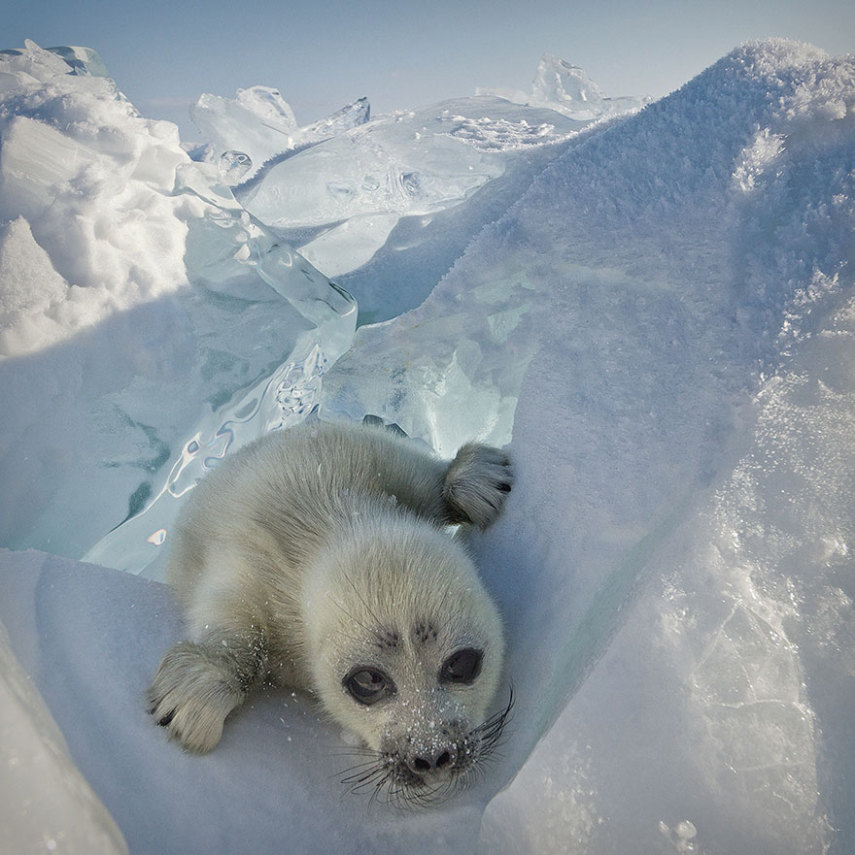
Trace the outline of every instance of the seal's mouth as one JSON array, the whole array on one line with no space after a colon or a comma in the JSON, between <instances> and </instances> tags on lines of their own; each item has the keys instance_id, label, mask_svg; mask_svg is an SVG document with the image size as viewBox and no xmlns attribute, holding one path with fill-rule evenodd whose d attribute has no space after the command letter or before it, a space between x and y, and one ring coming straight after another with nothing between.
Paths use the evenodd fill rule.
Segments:
<instances>
[{"instance_id":1,"label":"seal's mouth","mask_svg":"<svg viewBox=\"0 0 855 855\"><path fill-rule=\"evenodd\" d=\"M506 725L511 720L515 694L510 687L507 706L459 739L453 741L435 752L435 756L397 750L377 751L363 749L359 754L367 760L349 769L342 781L354 794L370 794L370 799L421 806L440 804L467 784L475 772L496 755L496 749L501 744Z\"/></svg>"}]
</instances>

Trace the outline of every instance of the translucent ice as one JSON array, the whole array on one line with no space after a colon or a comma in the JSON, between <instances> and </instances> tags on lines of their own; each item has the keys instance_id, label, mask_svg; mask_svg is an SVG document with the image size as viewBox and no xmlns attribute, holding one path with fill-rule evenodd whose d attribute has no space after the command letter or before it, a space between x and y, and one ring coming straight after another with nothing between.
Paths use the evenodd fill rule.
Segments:
<instances>
[{"instance_id":1,"label":"translucent ice","mask_svg":"<svg viewBox=\"0 0 855 855\"><path fill-rule=\"evenodd\" d=\"M347 105L326 118L301 128L301 143L315 142L332 137L364 124L369 121L371 112L368 99L363 97L352 103Z\"/></svg>"},{"instance_id":2,"label":"translucent ice","mask_svg":"<svg viewBox=\"0 0 855 855\"><path fill-rule=\"evenodd\" d=\"M478 89L479 93L503 97L515 103L546 107L578 120L590 121L637 111L650 99L631 97L608 98L604 96L598 85L588 76L584 70L550 54L544 54L538 65L530 93L496 89Z\"/></svg>"},{"instance_id":3,"label":"translucent ice","mask_svg":"<svg viewBox=\"0 0 855 855\"><path fill-rule=\"evenodd\" d=\"M425 127L423 116L403 115L374 122L300 151L268 166L261 177L239 193L242 204L264 222L276 228L311 228L369 214L426 214L462 200L483 183L501 172L500 166L473 148L454 139L443 125Z\"/></svg>"},{"instance_id":4,"label":"translucent ice","mask_svg":"<svg viewBox=\"0 0 855 855\"><path fill-rule=\"evenodd\" d=\"M338 276L363 266L386 244L396 227L406 231L406 249L411 249L430 238L426 228L436 216L470 201L483 187L518 166L525 170L528 152L535 147L546 150L579 132L585 125L548 109L513 106L495 97L459 98L419 110L378 118L329 139L274 158L254 178L236 190L239 200L252 214L297 245L307 258L329 275ZM399 254L392 240L389 255Z\"/></svg>"},{"instance_id":5,"label":"translucent ice","mask_svg":"<svg viewBox=\"0 0 855 855\"><path fill-rule=\"evenodd\" d=\"M191 116L209 146L209 158L219 166L222 178L230 185L236 185L248 179L259 170L266 161L278 155L342 133L367 121L370 113L368 102L364 98L343 108L327 118L302 128L298 124L291 108L277 89L265 86L256 86L246 89L239 89L234 100L204 93L191 109Z\"/></svg>"},{"instance_id":6,"label":"translucent ice","mask_svg":"<svg viewBox=\"0 0 855 855\"><path fill-rule=\"evenodd\" d=\"M222 456L266 432L301 422L317 404L324 373L349 345L355 328L356 308L352 298L325 278L297 253L248 219L223 188L221 201L200 176L203 166L190 165L178 178L187 193L200 185L206 200L213 203L204 216L189 224L186 258L189 277L199 291L188 294L184 312L214 345L212 352L200 339L195 374L196 401L206 403L192 425L187 425L171 457L136 488L129 510L129 518L88 552L86 558L101 564L158 576L160 551L183 496ZM139 418L158 409L158 403L137 386L114 399L122 411ZM265 361L246 359L254 351Z\"/></svg>"},{"instance_id":7,"label":"translucent ice","mask_svg":"<svg viewBox=\"0 0 855 855\"><path fill-rule=\"evenodd\" d=\"M236 183L254 172L270 157L293 147L298 126L292 110L278 90L269 87L258 86L238 91L234 100L204 93L191 109L192 119L212 149L213 160L218 163L225 153L234 151L243 153L247 168L241 175L225 170L223 176L231 183Z\"/></svg>"},{"instance_id":8,"label":"translucent ice","mask_svg":"<svg viewBox=\"0 0 855 855\"><path fill-rule=\"evenodd\" d=\"M218 165L222 179L232 187L247 210L293 244L326 275L338 277L366 266L382 248L392 260L400 251L392 232L398 232L408 249L437 240L429 228L435 217L472 199L476 192L509 170L523 174L531 165L530 150L539 148L544 162L554 144L568 139L593 120L639 106L635 101L607 109L603 98L572 115L555 97L527 105L509 104L505 99L487 96L456 99L416 111L371 119L368 101L363 98L323 120L300 129L278 91L263 87L241 90L235 100L203 95L192 112L208 143L205 158ZM459 220L439 229L459 236L459 252L482 223L468 231ZM371 289L373 298L379 296L378 271L372 268L355 287ZM492 202L516 183L508 179L484 208L488 215L493 212ZM445 270L439 267L431 287Z\"/></svg>"},{"instance_id":9,"label":"translucent ice","mask_svg":"<svg viewBox=\"0 0 855 855\"><path fill-rule=\"evenodd\" d=\"M174 126L141 120L108 78L76 74L58 55L31 44L25 50L0 56L7 85L0 96L7 109L0 113L3 149L0 161L0 216L11 221L0 228L0 348L10 358L0 362L0 379L6 400L19 402L4 410L3 492L0 537L5 545L46 547L77 555L171 488L170 469L183 465L182 487L201 473L189 463L187 448L198 444L200 465L263 431L301 416L310 408L324 370L348 346L355 322L354 302L283 242L250 219L220 180L215 165L192 163L180 147ZM148 537L166 529L172 510L159 517L166 502L158 502L158 523L137 542L129 527L111 533L111 545L96 553L102 562L140 570L139 551L155 552ZM72 497L82 489L92 498L85 508ZM67 436L75 435L73 454Z\"/></svg>"}]
</instances>

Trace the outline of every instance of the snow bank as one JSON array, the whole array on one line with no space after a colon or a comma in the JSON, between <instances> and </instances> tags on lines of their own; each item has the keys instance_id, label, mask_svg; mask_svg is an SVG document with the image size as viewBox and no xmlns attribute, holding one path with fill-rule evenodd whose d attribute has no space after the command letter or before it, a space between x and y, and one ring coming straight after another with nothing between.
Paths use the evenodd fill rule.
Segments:
<instances>
[{"instance_id":1,"label":"snow bank","mask_svg":"<svg viewBox=\"0 0 855 855\"><path fill-rule=\"evenodd\" d=\"M180 638L181 622L176 604L165 584L36 552L0 553L0 624L7 626L14 654L36 685L65 735L72 756L118 824L133 855L217 852L396 852L409 848L432 853L473 851L485 795L472 791L445 812L415 815L348 797L340 780L353 761L339 732L320 719L316 708L305 699L274 692L258 695L231 724L216 752L204 757L185 754L166 741L147 713L144 692L165 646ZM86 790L73 793L80 774L66 761L57 768L77 776L59 780L0 776L9 798L4 804L9 825L26 845L17 851L43 852L42 832L57 832L57 851L62 851L60 832L89 833L93 848L65 849L86 854L121 851L121 838L107 815L87 803ZM29 730L3 731L3 749L37 764L42 745L51 738L50 724L34 717ZM58 812L70 800L67 789L87 811L63 829ZM21 810L31 802L31 813L22 817Z\"/></svg>"},{"instance_id":2,"label":"snow bank","mask_svg":"<svg viewBox=\"0 0 855 855\"><path fill-rule=\"evenodd\" d=\"M0 753L4 771L0 781L0 817L4 831L4 847L10 852L58 851L80 853L127 853L127 847L114 821L90 788L71 758L62 735L39 694L11 651L8 635L0 622Z\"/></svg>"},{"instance_id":3,"label":"snow bank","mask_svg":"<svg viewBox=\"0 0 855 855\"><path fill-rule=\"evenodd\" d=\"M3 82L0 94L0 136L3 140L0 167L0 219L16 221L2 235L3 281L17 284L2 290L0 356L29 353L60 341L115 314L179 289L186 281L183 259L188 200L170 196L177 164L189 160L179 146L176 128L171 124L141 119L108 78L89 74L78 62L77 75L59 55L31 46L25 51L0 54Z\"/></svg>"},{"instance_id":4,"label":"snow bank","mask_svg":"<svg viewBox=\"0 0 855 855\"><path fill-rule=\"evenodd\" d=\"M323 413L354 418L371 411L447 451L472 432L497 443L510 438L520 477L504 524L481 545L481 560L504 604L511 638L510 674L520 698L517 731L508 752L508 773L523 764L517 780L486 810L483 851L567 852L569 834L577 851L823 852L826 844L846 852L849 819L852 763L825 765L824 756L852 755L852 730L840 722L837 704L852 705L851 636L851 446L855 416L851 408L853 177L853 68L851 60L829 60L810 48L772 41L738 50L670 97L572 148L550 165L508 215L484 231L420 308L384 325L364 328L327 380ZM791 402L770 420L769 395ZM526 754L556 718L541 747L526 761ZM824 356L802 356L822 341ZM823 744L829 727L838 747Z\"/></svg>"},{"instance_id":5,"label":"snow bank","mask_svg":"<svg viewBox=\"0 0 855 855\"><path fill-rule=\"evenodd\" d=\"M510 100L461 99L458 117L428 112L371 121L272 162L234 192L245 201L280 171L306 182L312 161L320 199L335 175L358 180L364 140L395 146L371 168L423 159L455 190L432 211L389 205L392 231L372 231L369 191L362 187L314 223L273 207L281 233L248 222L215 163L178 162L169 215L184 229L184 282L47 348L0 362L3 395L17 403L2 416L5 543L81 552L129 510L130 519L97 548L141 565L180 494L235 438L296 418L319 402L323 419L380 417L449 455L466 438L510 443L519 479L500 525L471 544L506 617L516 714L503 754L475 787L441 810L412 815L342 794L343 743L303 700L272 692L234 718L219 749L206 759L182 755L149 723L140 699L161 652L180 632L180 617L162 584L37 553L5 553L0 561L0 613L13 651L64 732L71 755L136 852L294 846L302 851L672 852L844 853L855 841L853 566L855 367L855 66L806 46L773 40L739 48L668 98L610 123L577 123L548 106L556 120L539 145ZM0 264L4 311L38 318L70 282L27 211L5 213ZM359 330L348 353L329 366L351 339L353 304L279 239L304 229L304 246L338 232L328 251L364 290L361 311L390 319ZM554 64L539 77L551 101L600 97L576 69ZM23 62L46 67L57 59L33 47L13 57L11 90L29 84ZM380 247L365 264L352 253L345 237L349 225ZM27 110L45 87L0 115L6 128L20 117L58 129ZM397 280L394 272L424 266L445 276L416 309L431 275ZM471 188L456 176L455 151L483 172ZM296 303L281 344L271 315ZM27 271L41 271L45 290L32 294ZM41 173L31 195L62 183ZM37 724L26 738L37 752L43 730ZM48 133L48 154L67 145ZM21 177L11 198L29 199ZM479 110L502 103L499 119ZM92 55L71 53L85 69Z\"/></svg>"}]
</instances>

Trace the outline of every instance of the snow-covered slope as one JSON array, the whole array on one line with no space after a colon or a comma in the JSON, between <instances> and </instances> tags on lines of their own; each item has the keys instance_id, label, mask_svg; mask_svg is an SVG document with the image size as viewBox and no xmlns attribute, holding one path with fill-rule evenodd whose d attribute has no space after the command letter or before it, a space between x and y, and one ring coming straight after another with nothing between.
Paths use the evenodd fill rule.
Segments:
<instances>
[{"instance_id":1,"label":"snow-covered slope","mask_svg":"<svg viewBox=\"0 0 855 855\"><path fill-rule=\"evenodd\" d=\"M160 584L35 553L5 553L0 560L0 615L15 655L42 693L78 766L125 834L131 852L210 851L233 843L256 850L342 851L565 852L845 853L855 845L855 731L848 713L855 705L852 533L855 528L855 282L855 69L851 58L830 59L808 46L772 40L739 48L671 96L622 119L574 129L544 145L500 148L497 174L453 207L402 217L371 261L348 274L365 285L359 311L387 316L419 301L431 276L400 281L394 301L381 292L411 265L448 273L418 308L358 332L346 356L309 374L305 404L320 402L321 418L379 416L447 454L468 438L510 443L519 479L500 525L471 543L506 619L517 714L502 757L475 787L441 810L411 816L342 793L343 744L307 702L272 692L234 718L219 749L206 759L181 756L147 720L140 697L160 652L181 629L176 609ZM289 355L249 329L278 302L261 299L256 273L292 303L300 278L272 277L252 249L256 240L273 252L277 240L266 226L247 223L215 164L190 164L173 143L151 143L145 122L132 133L139 151L166 146L182 179L165 192L166 155L156 157L158 183L141 183L128 148L108 146L127 121L106 118L98 106L91 127L115 128L90 145L102 178L131 169L119 193L155 194L159 213L139 222L174 223L202 239L184 255L185 280L168 283L185 303L146 298L47 348L0 362L0 389L15 405L0 416L5 544L34 542L20 533L43 530L42 548L74 554L110 516L99 507L126 502L135 481L109 482L94 460L123 461L110 445L118 402L151 446L145 413L181 406L152 484L189 485L201 468L167 471L191 452L181 433L214 418L229 430L253 419L258 384L273 375L282 396L307 377L274 371ZM62 150L55 110L101 103L34 47L7 60L23 97L7 87L0 116L0 171L21 127L51 155ZM3 208L8 220L0 262L0 291L22 318L50 313L27 301L40 281L46 306L72 284L44 213ZM68 190L76 179L19 168L0 188L0 205L18 205L49 190L69 215L92 218L115 197ZM147 367L157 338L138 339L138 319L155 308L159 323L194 330L198 366L177 386L164 385L182 353L167 351L157 372ZM390 126L397 157L422 156L442 172L453 149L443 137L436 160L422 133L430 111ZM537 77L550 99L600 99L580 70L554 62ZM354 171L345 149L387 125L356 125L304 152L329 150L329 177ZM341 351L346 302L305 324L313 343ZM102 543L107 555L169 525L139 514ZM250 312L233 337L204 313L212 292L217 306ZM248 343L263 370L232 369L235 350ZM291 254L313 279L307 298L331 292L321 274ZM51 730L16 726L38 753ZM115 834L94 809L90 829L115 843ZM256 175L259 187L299 153ZM470 158L486 150L453 136ZM345 211L333 232L364 215ZM4 684L15 688L15 670L3 668ZM139 357L125 370L127 341ZM57 491L55 474L74 470ZM520 132L512 111L500 120ZM231 395L226 422L217 408Z\"/></svg>"},{"instance_id":2,"label":"snow-covered slope","mask_svg":"<svg viewBox=\"0 0 855 855\"><path fill-rule=\"evenodd\" d=\"M547 168L509 214L484 231L420 308L384 325L363 328L324 386L326 415L376 413L448 452L474 429L469 412L479 412L483 438L511 442L520 474L507 521L482 547L482 561L503 597L512 635L510 676L520 696L520 719L508 766L516 767L556 715L561 717L534 761L488 811L484 833L492 851L562 851L559 828L570 825L582 851L665 851L694 822L697 851L822 852L826 821L846 825L853 768L836 764L832 787L816 798L830 771L821 758L852 751L851 732L833 708L855 691L846 658L851 655L853 436L852 252L855 247L853 80L852 60L830 61L809 48L775 41L738 50L670 97L572 148Z\"/></svg>"}]
</instances>

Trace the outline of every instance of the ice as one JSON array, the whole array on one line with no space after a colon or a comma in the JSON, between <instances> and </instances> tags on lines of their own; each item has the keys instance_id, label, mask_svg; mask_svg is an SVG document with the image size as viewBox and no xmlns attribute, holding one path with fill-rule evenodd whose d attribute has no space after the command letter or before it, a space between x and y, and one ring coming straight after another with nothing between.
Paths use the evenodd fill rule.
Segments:
<instances>
[{"instance_id":1,"label":"ice","mask_svg":"<svg viewBox=\"0 0 855 855\"><path fill-rule=\"evenodd\" d=\"M268 429L304 417L326 368L349 344L357 314L352 300L282 241L248 217L211 165L192 163L181 148L173 125L141 119L108 78L75 74L57 54L30 44L25 51L0 56L4 71L20 84L1 93L0 215L7 220L0 233L0 312L2 316L0 378L5 400L2 461L3 489L0 537L6 545L39 547L79 557L110 531L163 496L146 521L111 534L112 551L98 547L99 561L140 571L158 551L148 538L166 530L173 515L170 472L179 463L185 472L181 490L219 456ZM92 498L85 504L76 500L82 491Z\"/></svg>"},{"instance_id":2,"label":"ice","mask_svg":"<svg viewBox=\"0 0 855 855\"><path fill-rule=\"evenodd\" d=\"M367 99L363 98L343 108L327 118L304 127L299 127L292 109L277 89L265 85L238 90L234 99L204 93L191 108L191 116L207 143L206 157L218 165L222 179L232 187L251 178L270 159L299 147L303 147L342 133L367 121L371 112Z\"/></svg>"},{"instance_id":3,"label":"ice","mask_svg":"<svg viewBox=\"0 0 855 855\"><path fill-rule=\"evenodd\" d=\"M434 218L467 202L488 184L504 176L508 169L524 168L526 149L547 148L577 134L587 123L569 119L549 109L512 107L496 97L454 99L424 109L382 116L329 139L272 159L258 175L235 191L248 211L291 241L326 275L338 277L363 267L389 243L394 243L393 233L400 225L408 230L406 249L430 239L422 233ZM392 247L389 254L400 252L400 247ZM508 175L505 187L514 180Z\"/></svg>"},{"instance_id":4,"label":"ice","mask_svg":"<svg viewBox=\"0 0 855 855\"><path fill-rule=\"evenodd\" d=\"M497 528L468 540L505 617L515 712L501 755L445 807L412 815L344 792L348 747L307 698L265 692L230 722L222 745L206 759L182 755L149 723L140 698L163 649L182 632L177 607L162 584L40 552L0 554L0 615L13 653L65 735L70 755L136 852L295 848L304 851L543 853L681 852L846 853L855 842L855 630L852 548L855 403L855 300L851 265L855 230L855 70L851 56L834 59L809 46L775 40L740 47L666 99L614 117L583 72L557 60L542 63L535 90L550 107L486 95L364 122L305 149L287 151L233 191L216 162L190 163L166 129L138 117L104 77L72 76L58 55L34 48L3 56L3 143L19 165L0 189L0 307L16 354L0 362L2 421L3 542L78 556L103 537L89 557L152 574L180 495L234 443L317 410L320 418L384 421L448 455L469 438L510 444L517 481ZM105 215L91 232L116 245L114 255L67 251L47 213L96 219L102 206L119 222L133 209L122 193L147 205L139 229L159 229L181 249L183 279L128 289L137 236L123 245ZM251 193L287 172L319 205L285 204L246 216ZM59 310L74 286L94 292L103 269L113 276L102 311L80 329ZM359 293L361 317L384 319L353 334L354 305L283 238L327 258ZM87 170L76 196L65 191L71 153ZM361 163L393 167L388 187ZM74 133L55 117L75 109ZM2 677L13 683L16 666L5 657ZM37 757L40 725L25 736ZM81 824L101 834L103 814ZM86 278L69 278L70 254ZM241 171L236 142L227 163ZM570 118L594 106L600 118ZM26 161L30 141L45 155ZM360 161L376 142L377 160Z\"/></svg>"},{"instance_id":5,"label":"ice","mask_svg":"<svg viewBox=\"0 0 855 855\"><path fill-rule=\"evenodd\" d=\"M548 108L577 120L592 121L636 111L648 103L649 99L633 97L608 98L582 68L573 65L564 60L549 54L544 54L539 62L532 85L530 93L499 89L479 88L479 94L490 95L504 98L514 103Z\"/></svg>"},{"instance_id":6,"label":"ice","mask_svg":"<svg viewBox=\"0 0 855 855\"><path fill-rule=\"evenodd\" d=\"M455 99L425 108L371 119L367 99L363 98L326 119L300 129L278 90L256 86L231 100L204 94L192 112L209 146L204 157L218 165L222 179L231 186L246 209L288 241L328 277L351 277L342 283L370 310L375 321L417 306L484 223L499 216L561 146L595 121L641 108L638 99L603 99L574 114L555 99L542 98L529 104L509 104L506 99L489 95ZM395 284L402 250L420 250L423 287L402 289ZM411 279L414 265L404 274Z\"/></svg>"},{"instance_id":7,"label":"ice","mask_svg":"<svg viewBox=\"0 0 855 855\"><path fill-rule=\"evenodd\" d=\"M463 201L479 187L503 171L497 160L450 135L452 118L427 126L425 117L412 114L382 119L277 159L266 166L249 186L245 185L236 192L246 210L281 233L300 230L325 230L323 250L330 253L330 229L347 221L348 225L370 221L373 228L361 233L362 256L347 261L347 269L365 262L383 243L399 217L427 215ZM321 246L311 243L302 249L313 262ZM331 276L344 272L321 265Z\"/></svg>"},{"instance_id":8,"label":"ice","mask_svg":"<svg viewBox=\"0 0 855 855\"><path fill-rule=\"evenodd\" d=\"M229 170L223 170L223 177L231 184L251 175L270 157L293 147L298 126L293 112L278 90L268 87L259 86L237 91L235 100L209 94L202 95L191 109L192 119L212 149L212 159L218 163L230 152L242 153L247 168L243 174L229 174Z\"/></svg>"},{"instance_id":9,"label":"ice","mask_svg":"<svg viewBox=\"0 0 855 855\"><path fill-rule=\"evenodd\" d=\"M304 143L320 141L343 133L368 122L371 114L370 105L367 98L363 97L345 106L328 117L302 128L301 138Z\"/></svg>"}]
</instances>

